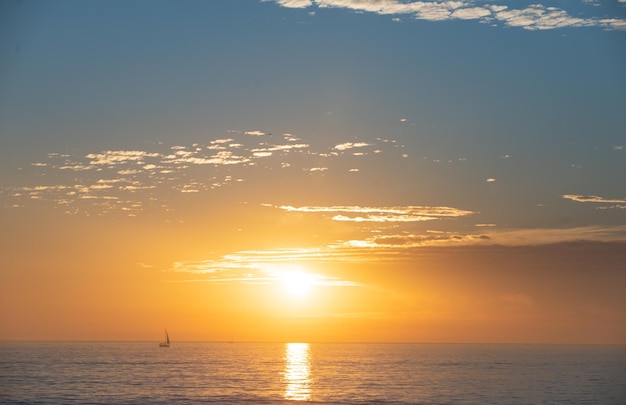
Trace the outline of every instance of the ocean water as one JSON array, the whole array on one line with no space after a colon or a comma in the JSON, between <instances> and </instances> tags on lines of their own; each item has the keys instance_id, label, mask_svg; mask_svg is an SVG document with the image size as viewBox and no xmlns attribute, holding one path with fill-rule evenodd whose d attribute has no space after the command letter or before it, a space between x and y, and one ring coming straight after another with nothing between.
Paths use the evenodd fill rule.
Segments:
<instances>
[{"instance_id":1,"label":"ocean water","mask_svg":"<svg viewBox=\"0 0 626 405\"><path fill-rule=\"evenodd\" d=\"M563 404L626 404L626 346L399 344L221 343L173 343L170 348L160 348L153 342L26 343L0 342L0 404L267 404L303 401L326 404Z\"/></svg>"}]
</instances>

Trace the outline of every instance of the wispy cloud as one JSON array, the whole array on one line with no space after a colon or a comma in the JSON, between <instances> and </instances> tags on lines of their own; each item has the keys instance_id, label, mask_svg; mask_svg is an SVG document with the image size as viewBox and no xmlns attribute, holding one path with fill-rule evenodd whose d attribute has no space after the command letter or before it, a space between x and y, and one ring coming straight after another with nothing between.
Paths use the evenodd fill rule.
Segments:
<instances>
[{"instance_id":1,"label":"wispy cloud","mask_svg":"<svg viewBox=\"0 0 626 405\"><path fill-rule=\"evenodd\" d=\"M194 261L180 261L173 264L168 271L201 275L203 278L193 280L216 283L269 284L280 282L286 273L302 271L302 269L315 264L332 262L357 263L375 261L388 261L403 260L416 249L427 246L462 245L485 241L487 237L479 235L461 235L441 232L422 235L396 235L376 236L361 240L336 241L325 245L312 247L240 251L214 259ZM311 273L307 271L314 285L333 286L359 286L359 283L327 275Z\"/></svg>"},{"instance_id":2,"label":"wispy cloud","mask_svg":"<svg viewBox=\"0 0 626 405\"><path fill-rule=\"evenodd\" d=\"M244 133L245 135L256 136L263 136L267 134L261 131L255 130L253 131L245 131Z\"/></svg>"},{"instance_id":3,"label":"wispy cloud","mask_svg":"<svg viewBox=\"0 0 626 405\"><path fill-rule=\"evenodd\" d=\"M305 8L310 6L313 4L311 0L276 0L277 3L284 7L293 8Z\"/></svg>"},{"instance_id":4,"label":"wispy cloud","mask_svg":"<svg viewBox=\"0 0 626 405\"><path fill-rule=\"evenodd\" d=\"M415 222L432 220L445 217L459 217L474 214L473 211L447 207L409 206L385 207L338 206L308 206L296 207L283 205L275 207L290 212L321 213L332 215L332 219L336 221L365 222Z\"/></svg>"},{"instance_id":5,"label":"wispy cloud","mask_svg":"<svg viewBox=\"0 0 626 405\"><path fill-rule=\"evenodd\" d=\"M277 284L283 282L293 274L300 274L307 278L307 283L313 286L325 286L336 287L357 286L358 283L327 275L303 270L302 261L308 261L312 257L316 257L315 249L277 249L279 250L255 251L242 251L227 255L215 260L189 261L182 261L174 263L169 270L175 272L196 274L204 277L193 281L198 281L222 284Z\"/></svg>"},{"instance_id":6,"label":"wispy cloud","mask_svg":"<svg viewBox=\"0 0 626 405\"><path fill-rule=\"evenodd\" d=\"M455 232L429 231L422 233L403 232L399 233L379 233L365 238L338 240L316 246L239 251L209 260L189 261L177 261L168 270L174 272L196 274L194 281L228 284L236 283L251 284L271 284L280 282L286 273L301 271L306 268L314 268L316 264L343 263L400 262L410 261L423 254L425 248L437 248L486 247L490 246L511 247L554 245L569 243L591 242L626 243L626 226L601 227L553 228L498 230L487 225L485 232L464 234ZM315 285L336 286L356 286L361 285L358 281L346 280L328 275L310 273ZM326 210L308 209L300 212L327 212Z\"/></svg>"},{"instance_id":7,"label":"wispy cloud","mask_svg":"<svg viewBox=\"0 0 626 405\"><path fill-rule=\"evenodd\" d=\"M147 158L153 158L160 157L160 154L141 151L130 150L130 151L119 150L117 151L107 151L100 153L86 155L86 158L90 159L89 165L112 165L123 164L129 162L142 162Z\"/></svg>"},{"instance_id":8,"label":"wispy cloud","mask_svg":"<svg viewBox=\"0 0 626 405\"><path fill-rule=\"evenodd\" d=\"M439 248L485 246L501 246L512 247L554 245L565 243L596 242L626 243L626 225L615 227L584 227L561 229L544 229L497 231L478 234L464 234L434 231L421 234L410 233L377 235L366 238L337 241L323 245L310 247L239 251L213 259L196 261L180 261L173 264L168 271L201 275L193 281L218 283L269 284L280 282L286 273L294 272L323 263L358 263L407 261L422 253L422 249L435 247ZM327 275L310 273L311 279L315 285L336 286L359 286L358 282Z\"/></svg>"},{"instance_id":9,"label":"wispy cloud","mask_svg":"<svg viewBox=\"0 0 626 405\"><path fill-rule=\"evenodd\" d=\"M585 203L626 203L626 199L613 199L592 195L584 196L586 195L571 195L562 195L563 198L578 202Z\"/></svg>"},{"instance_id":10,"label":"wispy cloud","mask_svg":"<svg viewBox=\"0 0 626 405\"><path fill-rule=\"evenodd\" d=\"M598 242L626 242L626 226L595 226L568 228L550 228L528 229L501 230L485 233L485 236L488 236L491 243L509 246L521 246L551 244L569 242L587 241Z\"/></svg>"},{"instance_id":11,"label":"wispy cloud","mask_svg":"<svg viewBox=\"0 0 626 405\"><path fill-rule=\"evenodd\" d=\"M342 151L355 148L360 148L368 146L370 146L370 144L366 142L345 142L347 143L342 143L337 145L332 148L336 150Z\"/></svg>"},{"instance_id":12,"label":"wispy cloud","mask_svg":"<svg viewBox=\"0 0 626 405\"><path fill-rule=\"evenodd\" d=\"M445 21L458 19L465 20L476 20L483 23L500 24L510 27L519 27L529 30L541 30L568 27L579 27L594 26L609 29L626 29L626 20L618 16L611 18L599 17L591 15L584 17L575 17L565 10L551 6L537 3L519 8L511 8L507 5L496 4L492 1L480 0L434 1L372 0L273 0L280 6L291 8L342 8L356 11L398 16L405 15L411 18L432 21ZM581 12L576 9L576 16ZM587 8L593 10L601 7Z\"/></svg>"}]
</instances>

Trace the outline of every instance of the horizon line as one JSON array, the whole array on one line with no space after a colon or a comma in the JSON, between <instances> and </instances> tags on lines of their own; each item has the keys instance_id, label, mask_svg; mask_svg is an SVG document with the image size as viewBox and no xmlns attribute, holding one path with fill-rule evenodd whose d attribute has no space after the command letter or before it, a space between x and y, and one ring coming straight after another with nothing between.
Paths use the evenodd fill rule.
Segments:
<instances>
[{"instance_id":1,"label":"horizon line","mask_svg":"<svg viewBox=\"0 0 626 405\"><path fill-rule=\"evenodd\" d=\"M318 344L377 344L436 345L524 345L583 346L626 346L626 342L620 343L588 343L580 342L576 343L536 342L466 342L460 341L456 342L408 341L305 341L251 340L179 340L181 341L172 340L172 344L177 343L185 344L202 343L235 344L286 344L295 343ZM7 343L152 343L158 343L158 340L131 340L125 339L115 340L101 340L97 339L89 340L67 339L0 339L0 344Z\"/></svg>"}]
</instances>

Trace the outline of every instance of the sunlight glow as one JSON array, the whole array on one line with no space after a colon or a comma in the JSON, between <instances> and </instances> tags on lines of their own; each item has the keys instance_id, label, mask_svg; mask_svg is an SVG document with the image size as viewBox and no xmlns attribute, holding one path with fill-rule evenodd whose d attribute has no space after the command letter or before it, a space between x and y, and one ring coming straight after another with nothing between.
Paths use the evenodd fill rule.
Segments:
<instances>
[{"instance_id":1,"label":"sunlight glow","mask_svg":"<svg viewBox=\"0 0 626 405\"><path fill-rule=\"evenodd\" d=\"M294 297L301 297L306 296L310 293L313 286L314 280L313 275L305 273L298 271L294 271L296 272L285 273L282 277L281 281L286 290L288 294Z\"/></svg>"},{"instance_id":2,"label":"sunlight glow","mask_svg":"<svg viewBox=\"0 0 626 405\"><path fill-rule=\"evenodd\" d=\"M299 268L295 267L281 271L278 275L278 277L288 295L292 297L299 298L308 296L315 283L315 275L306 272Z\"/></svg>"}]
</instances>

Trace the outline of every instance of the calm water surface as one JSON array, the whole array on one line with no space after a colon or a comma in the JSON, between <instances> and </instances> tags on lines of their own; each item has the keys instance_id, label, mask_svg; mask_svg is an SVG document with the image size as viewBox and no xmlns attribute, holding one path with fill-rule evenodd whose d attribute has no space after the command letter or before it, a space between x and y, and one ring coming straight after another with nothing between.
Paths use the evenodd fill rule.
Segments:
<instances>
[{"instance_id":1,"label":"calm water surface","mask_svg":"<svg viewBox=\"0 0 626 405\"><path fill-rule=\"evenodd\" d=\"M309 400L317 403L436 404L626 404L626 346L489 345L354 344L256 343L175 343L169 348L159 348L156 343L0 343L0 404L166 404L241 403L264 404Z\"/></svg>"}]
</instances>

